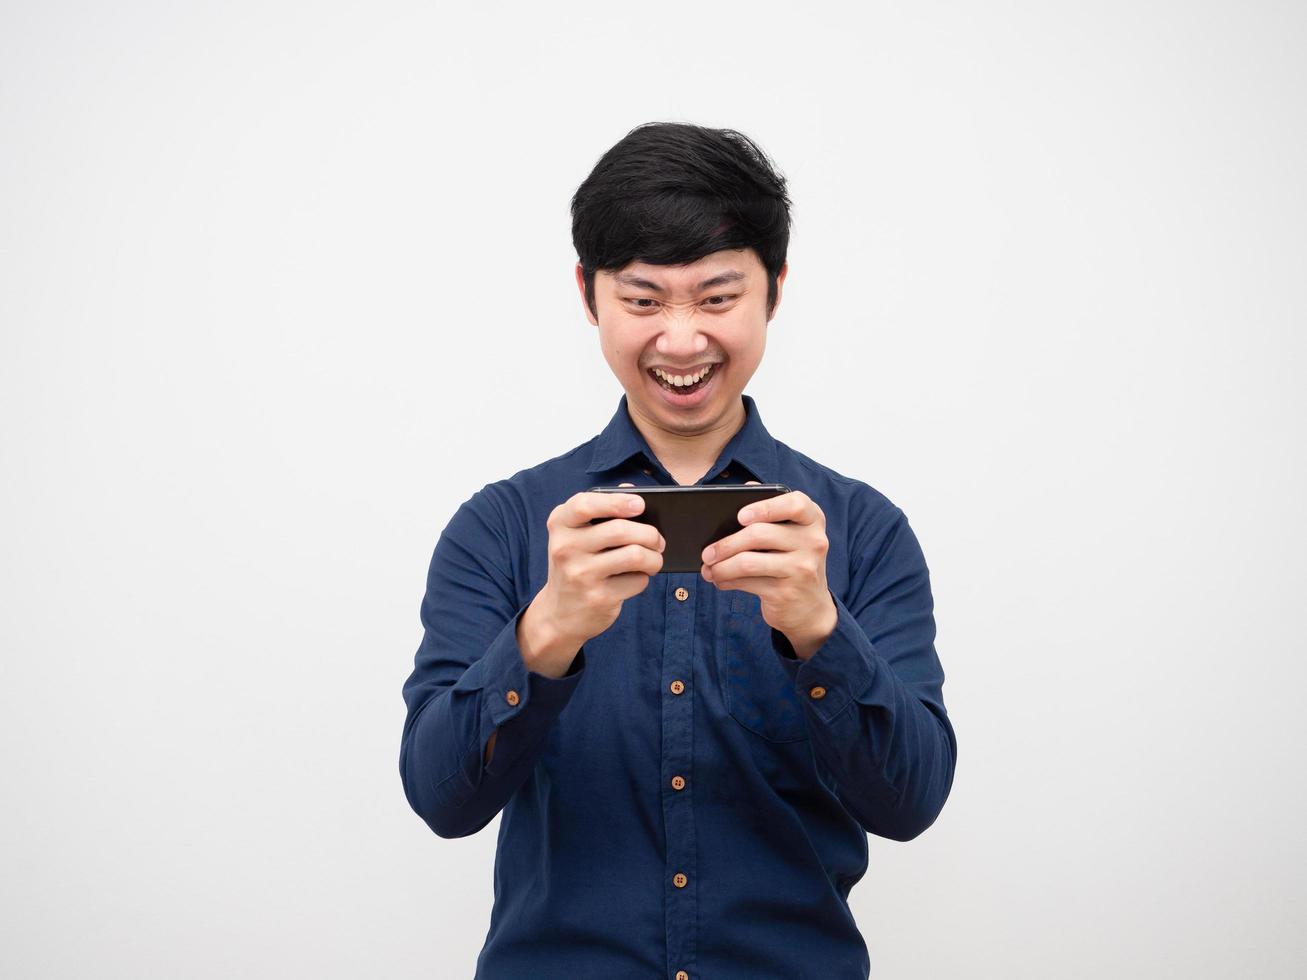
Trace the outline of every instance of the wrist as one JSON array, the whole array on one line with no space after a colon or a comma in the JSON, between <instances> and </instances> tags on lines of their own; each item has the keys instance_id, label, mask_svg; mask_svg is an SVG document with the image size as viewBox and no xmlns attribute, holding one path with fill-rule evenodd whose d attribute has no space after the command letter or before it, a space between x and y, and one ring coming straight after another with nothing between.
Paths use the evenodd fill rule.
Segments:
<instances>
[{"instance_id":1,"label":"wrist","mask_svg":"<svg viewBox=\"0 0 1307 980\"><path fill-rule=\"evenodd\" d=\"M826 643L838 624L838 611L828 591L827 595L828 605L813 629L804 631L798 635L785 634L799 659L805 661L809 659Z\"/></svg>"},{"instance_id":2,"label":"wrist","mask_svg":"<svg viewBox=\"0 0 1307 980\"><path fill-rule=\"evenodd\" d=\"M547 600L543 588L520 618L517 629L517 639L522 658L529 671L555 679L563 677L568 671L583 642L567 637L557 626L556 620L548 614Z\"/></svg>"}]
</instances>

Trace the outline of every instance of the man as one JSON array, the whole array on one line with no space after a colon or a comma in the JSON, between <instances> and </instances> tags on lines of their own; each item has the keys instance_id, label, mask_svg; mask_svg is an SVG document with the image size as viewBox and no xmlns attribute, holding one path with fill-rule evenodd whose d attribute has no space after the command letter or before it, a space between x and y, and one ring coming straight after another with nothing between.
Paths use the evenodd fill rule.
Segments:
<instances>
[{"instance_id":1,"label":"man","mask_svg":"<svg viewBox=\"0 0 1307 980\"><path fill-rule=\"evenodd\" d=\"M752 140L734 131L661 123L637 127L603 156L572 200L577 285L586 314L625 393L603 432L567 453L483 487L459 507L436 544L420 614L425 632L403 692L407 708L399 765L408 802L437 835L451 839L476 833L501 811L491 922L475 975L483 980L534 978L865 978L869 956L847 905L848 892L867 870L867 833L906 842L934 823L952 787L957 743L944 706L927 565L902 511L864 482L841 475L770 437L745 386L757 368L783 288L790 218L784 182ZM742 529L706 548L699 573L661 573L663 538L653 526L630 519L642 503L638 495L588 493L590 486L717 485L781 482L794 490L741 509Z\"/></svg>"}]
</instances>

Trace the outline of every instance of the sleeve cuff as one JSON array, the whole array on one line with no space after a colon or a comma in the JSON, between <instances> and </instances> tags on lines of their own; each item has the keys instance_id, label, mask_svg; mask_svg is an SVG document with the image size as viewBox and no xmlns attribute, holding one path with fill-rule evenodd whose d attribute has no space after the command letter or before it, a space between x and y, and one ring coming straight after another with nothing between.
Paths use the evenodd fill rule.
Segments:
<instances>
[{"instance_id":1,"label":"sleeve cuff","mask_svg":"<svg viewBox=\"0 0 1307 980\"><path fill-rule=\"evenodd\" d=\"M517 637L517 626L527 607L525 605L504 627L480 661L482 706L473 772L468 774L473 787L479 784L480 771L485 769L484 748L492 732L499 729L490 769L498 771L511 762L523 748L543 738L568 702L584 674L585 647L579 649L567 673L558 679L528 670Z\"/></svg>"},{"instance_id":2,"label":"sleeve cuff","mask_svg":"<svg viewBox=\"0 0 1307 980\"><path fill-rule=\"evenodd\" d=\"M773 628L771 632L774 651L802 699L821 720L829 722L841 713L851 701L868 690L873 683L879 664L879 658L861 625L838 597L830 593L837 609L837 623L830 636L807 661L799 659L785 634Z\"/></svg>"}]
</instances>

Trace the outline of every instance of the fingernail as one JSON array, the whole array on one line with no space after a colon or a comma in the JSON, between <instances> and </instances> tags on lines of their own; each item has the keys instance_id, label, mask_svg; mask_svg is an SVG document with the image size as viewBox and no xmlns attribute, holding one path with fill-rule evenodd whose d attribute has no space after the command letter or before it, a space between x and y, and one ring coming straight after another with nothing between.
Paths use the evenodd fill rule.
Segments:
<instances>
[{"instance_id":1,"label":"fingernail","mask_svg":"<svg viewBox=\"0 0 1307 980\"><path fill-rule=\"evenodd\" d=\"M714 560L716 552L715 550L715 546L709 546L705 551L703 556L706 563L710 563Z\"/></svg>"},{"instance_id":2,"label":"fingernail","mask_svg":"<svg viewBox=\"0 0 1307 980\"><path fill-rule=\"evenodd\" d=\"M643 507L643 501L639 498L634 498L628 504L628 511L632 513L638 512Z\"/></svg>"}]
</instances>

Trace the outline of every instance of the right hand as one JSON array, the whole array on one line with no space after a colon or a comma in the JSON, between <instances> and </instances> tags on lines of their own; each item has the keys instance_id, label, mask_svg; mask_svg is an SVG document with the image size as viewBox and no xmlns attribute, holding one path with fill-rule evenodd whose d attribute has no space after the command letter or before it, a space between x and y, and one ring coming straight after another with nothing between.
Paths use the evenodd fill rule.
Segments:
<instances>
[{"instance_id":1,"label":"right hand","mask_svg":"<svg viewBox=\"0 0 1307 980\"><path fill-rule=\"evenodd\" d=\"M548 553L548 579L541 591L544 608L559 631L581 644L607 630L619 616L623 601L645 590L651 577L662 569L665 540L654 526L630 519L629 501L637 501L644 508L640 495L581 491L553 509L546 523L549 532ZM593 524L588 523L595 518L612 518Z\"/></svg>"}]
</instances>

